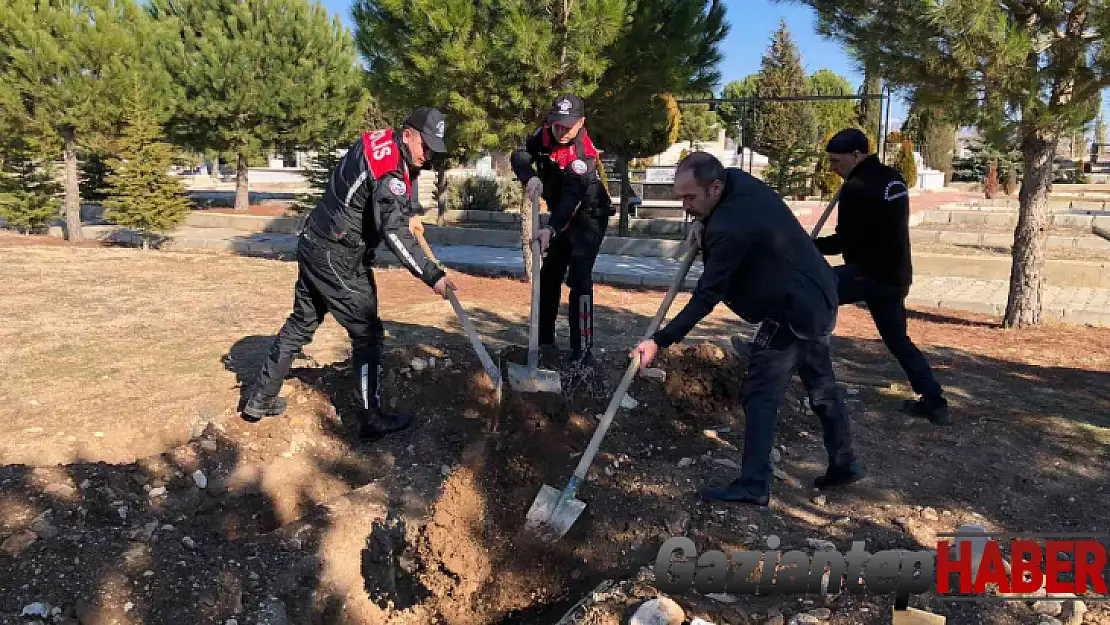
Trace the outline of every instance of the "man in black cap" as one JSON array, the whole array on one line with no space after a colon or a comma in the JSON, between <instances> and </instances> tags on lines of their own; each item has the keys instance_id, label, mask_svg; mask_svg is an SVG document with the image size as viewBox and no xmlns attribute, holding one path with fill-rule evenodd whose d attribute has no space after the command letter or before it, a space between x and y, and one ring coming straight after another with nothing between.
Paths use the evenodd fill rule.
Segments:
<instances>
[{"instance_id":1,"label":"man in black cap","mask_svg":"<svg viewBox=\"0 0 1110 625\"><path fill-rule=\"evenodd\" d=\"M555 99L545 122L510 159L514 173L523 184L529 202L541 195L551 212L546 226L538 230L541 252L545 253L540 278L539 344L546 351L554 351L554 332L563 280L569 288L570 363L576 367L590 365L594 329L592 272L612 212L612 202L598 172L598 153L587 133L583 100L574 94L563 94Z\"/></svg>"},{"instance_id":2,"label":"man in black cap","mask_svg":"<svg viewBox=\"0 0 1110 625\"><path fill-rule=\"evenodd\" d=\"M412 420L409 414L384 412L380 396L383 325L377 313L377 292L372 270L375 248L383 241L405 268L443 297L456 286L437 265L425 256L410 230L408 222L412 204L412 180L422 168L429 168L433 155L445 153L445 119L438 110L423 107L415 110L400 130L385 129L368 132L353 144L336 166L324 194L307 219L298 242L298 278L295 286L293 310L276 338L242 413L249 422L284 413L286 402L278 393L296 355L310 340L328 312L347 330L352 343L352 369L361 440L371 440L409 426Z\"/></svg>"},{"instance_id":3,"label":"man in black cap","mask_svg":"<svg viewBox=\"0 0 1110 625\"><path fill-rule=\"evenodd\" d=\"M773 471L771 456L778 411L792 375L797 372L807 392L810 406L821 421L828 461L826 472L813 483L822 489L846 485L862 478L865 470L853 451L850 420L831 365L830 342L837 315L835 274L777 193L764 182L739 169L725 169L719 159L705 152L694 152L681 161L675 171L674 190L685 211L696 219L692 237L702 251L704 268L690 300L672 321L634 349L631 357L640 356L640 369L650 366L658 351L680 341L722 301L739 317L760 325L750 343L748 368L741 395L746 418L741 473L725 488L704 488L701 492L702 499L767 506L770 499Z\"/></svg>"},{"instance_id":4,"label":"man in black cap","mask_svg":"<svg viewBox=\"0 0 1110 625\"><path fill-rule=\"evenodd\" d=\"M849 128L834 135L827 146L831 169L844 179L840 192L837 223L834 234L816 239L815 244L824 255L843 255L844 265L835 268L838 279L838 297L840 304L865 303L887 348L897 359L919 399L906 401L902 408L908 413L927 418L935 424L942 425L950 422L947 402L926 358L908 337L905 304L912 281L912 268L909 229L909 188L899 171L882 163L876 155L870 153L867 137L859 129Z\"/></svg>"}]
</instances>

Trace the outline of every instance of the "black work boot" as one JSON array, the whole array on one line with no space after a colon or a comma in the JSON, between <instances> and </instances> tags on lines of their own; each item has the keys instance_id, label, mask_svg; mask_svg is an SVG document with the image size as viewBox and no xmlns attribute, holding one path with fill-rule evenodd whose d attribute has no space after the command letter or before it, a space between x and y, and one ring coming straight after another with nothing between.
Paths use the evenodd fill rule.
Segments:
<instances>
[{"instance_id":1,"label":"black work boot","mask_svg":"<svg viewBox=\"0 0 1110 625\"><path fill-rule=\"evenodd\" d=\"M824 475L817 477L814 481L814 487L822 490L847 485L858 481L862 479L867 475L862 463L854 461L844 466L829 466Z\"/></svg>"},{"instance_id":2,"label":"black work boot","mask_svg":"<svg viewBox=\"0 0 1110 625\"><path fill-rule=\"evenodd\" d=\"M279 416L284 413L287 407L287 400L279 396L274 396L270 397L255 393L250 398L245 405L242 412L243 419L250 422L257 422L264 418Z\"/></svg>"},{"instance_id":3,"label":"black work boot","mask_svg":"<svg viewBox=\"0 0 1110 625\"><path fill-rule=\"evenodd\" d=\"M902 411L912 416L925 418L935 425L950 425L951 421L947 402L945 398L941 396L924 396L917 400L906 400L902 406Z\"/></svg>"},{"instance_id":4,"label":"black work boot","mask_svg":"<svg viewBox=\"0 0 1110 625\"><path fill-rule=\"evenodd\" d=\"M372 358L369 362L363 363L357 372L360 378L361 390L359 395L358 416L360 425L359 432L359 439L366 441L376 440L388 434L405 429L412 424L412 415L403 412L389 413L383 410L380 397L381 383L381 367L377 358Z\"/></svg>"}]
</instances>

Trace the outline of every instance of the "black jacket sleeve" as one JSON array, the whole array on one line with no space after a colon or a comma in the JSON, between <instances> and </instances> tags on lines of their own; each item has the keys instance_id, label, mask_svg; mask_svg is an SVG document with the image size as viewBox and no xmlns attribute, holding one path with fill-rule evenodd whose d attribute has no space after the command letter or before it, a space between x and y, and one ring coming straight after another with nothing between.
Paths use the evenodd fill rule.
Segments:
<instances>
[{"instance_id":1,"label":"black jacket sleeve","mask_svg":"<svg viewBox=\"0 0 1110 625\"><path fill-rule=\"evenodd\" d=\"M583 158L574 160L565 167L563 178L563 186L557 206L552 207L548 225L557 234L565 230L586 196L590 182L596 179L596 158Z\"/></svg>"},{"instance_id":2,"label":"black jacket sleeve","mask_svg":"<svg viewBox=\"0 0 1110 625\"><path fill-rule=\"evenodd\" d=\"M527 184L529 180L538 175L533 166L539 151L540 136L538 132L529 137L523 148L515 150L510 157L510 161L511 167L518 180L523 184Z\"/></svg>"},{"instance_id":3,"label":"black jacket sleeve","mask_svg":"<svg viewBox=\"0 0 1110 625\"><path fill-rule=\"evenodd\" d=\"M391 174L385 176L377 182L373 197L373 207L375 222L383 239L390 250L411 273L430 287L434 286L446 273L426 256L408 227L408 208L411 201L404 192L398 193L394 191L404 189L404 183L399 176Z\"/></svg>"},{"instance_id":4,"label":"black jacket sleeve","mask_svg":"<svg viewBox=\"0 0 1110 625\"><path fill-rule=\"evenodd\" d=\"M730 284L736 271L744 262L754 240L754 234L723 229L715 230L708 226L703 238L703 246L709 251L707 263L690 300L680 313L664 328L655 333L652 338L659 347L665 348L680 341L728 295Z\"/></svg>"}]
</instances>

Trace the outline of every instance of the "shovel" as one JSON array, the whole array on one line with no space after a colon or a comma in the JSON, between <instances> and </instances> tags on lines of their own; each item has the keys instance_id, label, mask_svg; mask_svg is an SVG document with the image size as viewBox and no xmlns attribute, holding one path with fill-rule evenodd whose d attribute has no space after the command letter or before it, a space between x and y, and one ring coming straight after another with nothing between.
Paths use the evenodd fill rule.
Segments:
<instances>
[{"instance_id":1,"label":"shovel","mask_svg":"<svg viewBox=\"0 0 1110 625\"><path fill-rule=\"evenodd\" d=\"M839 188L830 201L811 232L809 237L815 238L820 231L831 214L832 210L838 201L840 193L840 189Z\"/></svg>"},{"instance_id":2,"label":"shovel","mask_svg":"<svg viewBox=\"0 0 1110 625\"><path fill-rule=\"evenodd\" d=\"M476 330L470 321L467 314L458 301L453 290L447 288L447 295L464 330L471 342L474 349L478 356L495 391L495 403L500 404L502 400L503 382L499 367L494 364L488 352L479 338ZM425 254L436 264L440 264L424 238L421 230L413 232Z\"/></svg>"},{"instance_id":3,"label":"shovel","mask_svg":"<svg viewBox=\"0 0 1110 625\"><path fill-rule=\"evenodd\" d=\"M544 484L526 515L525 530L548 542L556 541L565 534L585 509L586 504L575 497L579 485L584 481L590 465L640 365L640 359L638 355L632 360L574 473L563 492ZM691 246L662 303L644 336L644 340L649 339L656 331L671 305L698 253L698 248Z\"/></svg>"},{"instance_id":4,"label":"shovel","mask_svg":"<svg viewBox=\"0 0 1110 625\"><path fill-rule=\"evenodd\" d=\"M561 380L558 372L538 368L539 358L538 334L540 289L539 275L542 259L538 241L536 237L538 231L539 209L539 199L535 198L532 203L531 236L531 250L532 264L530 276L532 291L529 344L526 367L512 361L508 362L508 374L511 387L518 392L533 393L561 393Z\"/></svg>"}]
</instances>

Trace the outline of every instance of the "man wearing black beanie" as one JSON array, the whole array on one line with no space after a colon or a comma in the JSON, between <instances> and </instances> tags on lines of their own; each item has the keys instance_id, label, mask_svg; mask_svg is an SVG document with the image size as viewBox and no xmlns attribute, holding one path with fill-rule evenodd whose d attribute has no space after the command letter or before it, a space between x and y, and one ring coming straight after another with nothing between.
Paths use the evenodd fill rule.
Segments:
<instances>
[{"instance_id":1,"label":"man wearing black beanie","mask_svg":"<svg viewBox=\"0 0 1110 625\"><path fill-rule=\"evenodd\" d=\"M911 414L927 418L936 425L949 424L948 404L926 358L908 337L904 301L913 282L909 230L909 193L907 184L898 171L882 163L875 154L871 154L867 137L859 129L849 128L835 134L826 146L831 169L844 179L840 194L837 223L834 234L815 239L818 249L825 255L843 255L844 264L835 268L838 279L838 297L840 305L865 302L885 345L899 362L919 399L905 402L903 409Z\"/></svg>"}]
</instances>

